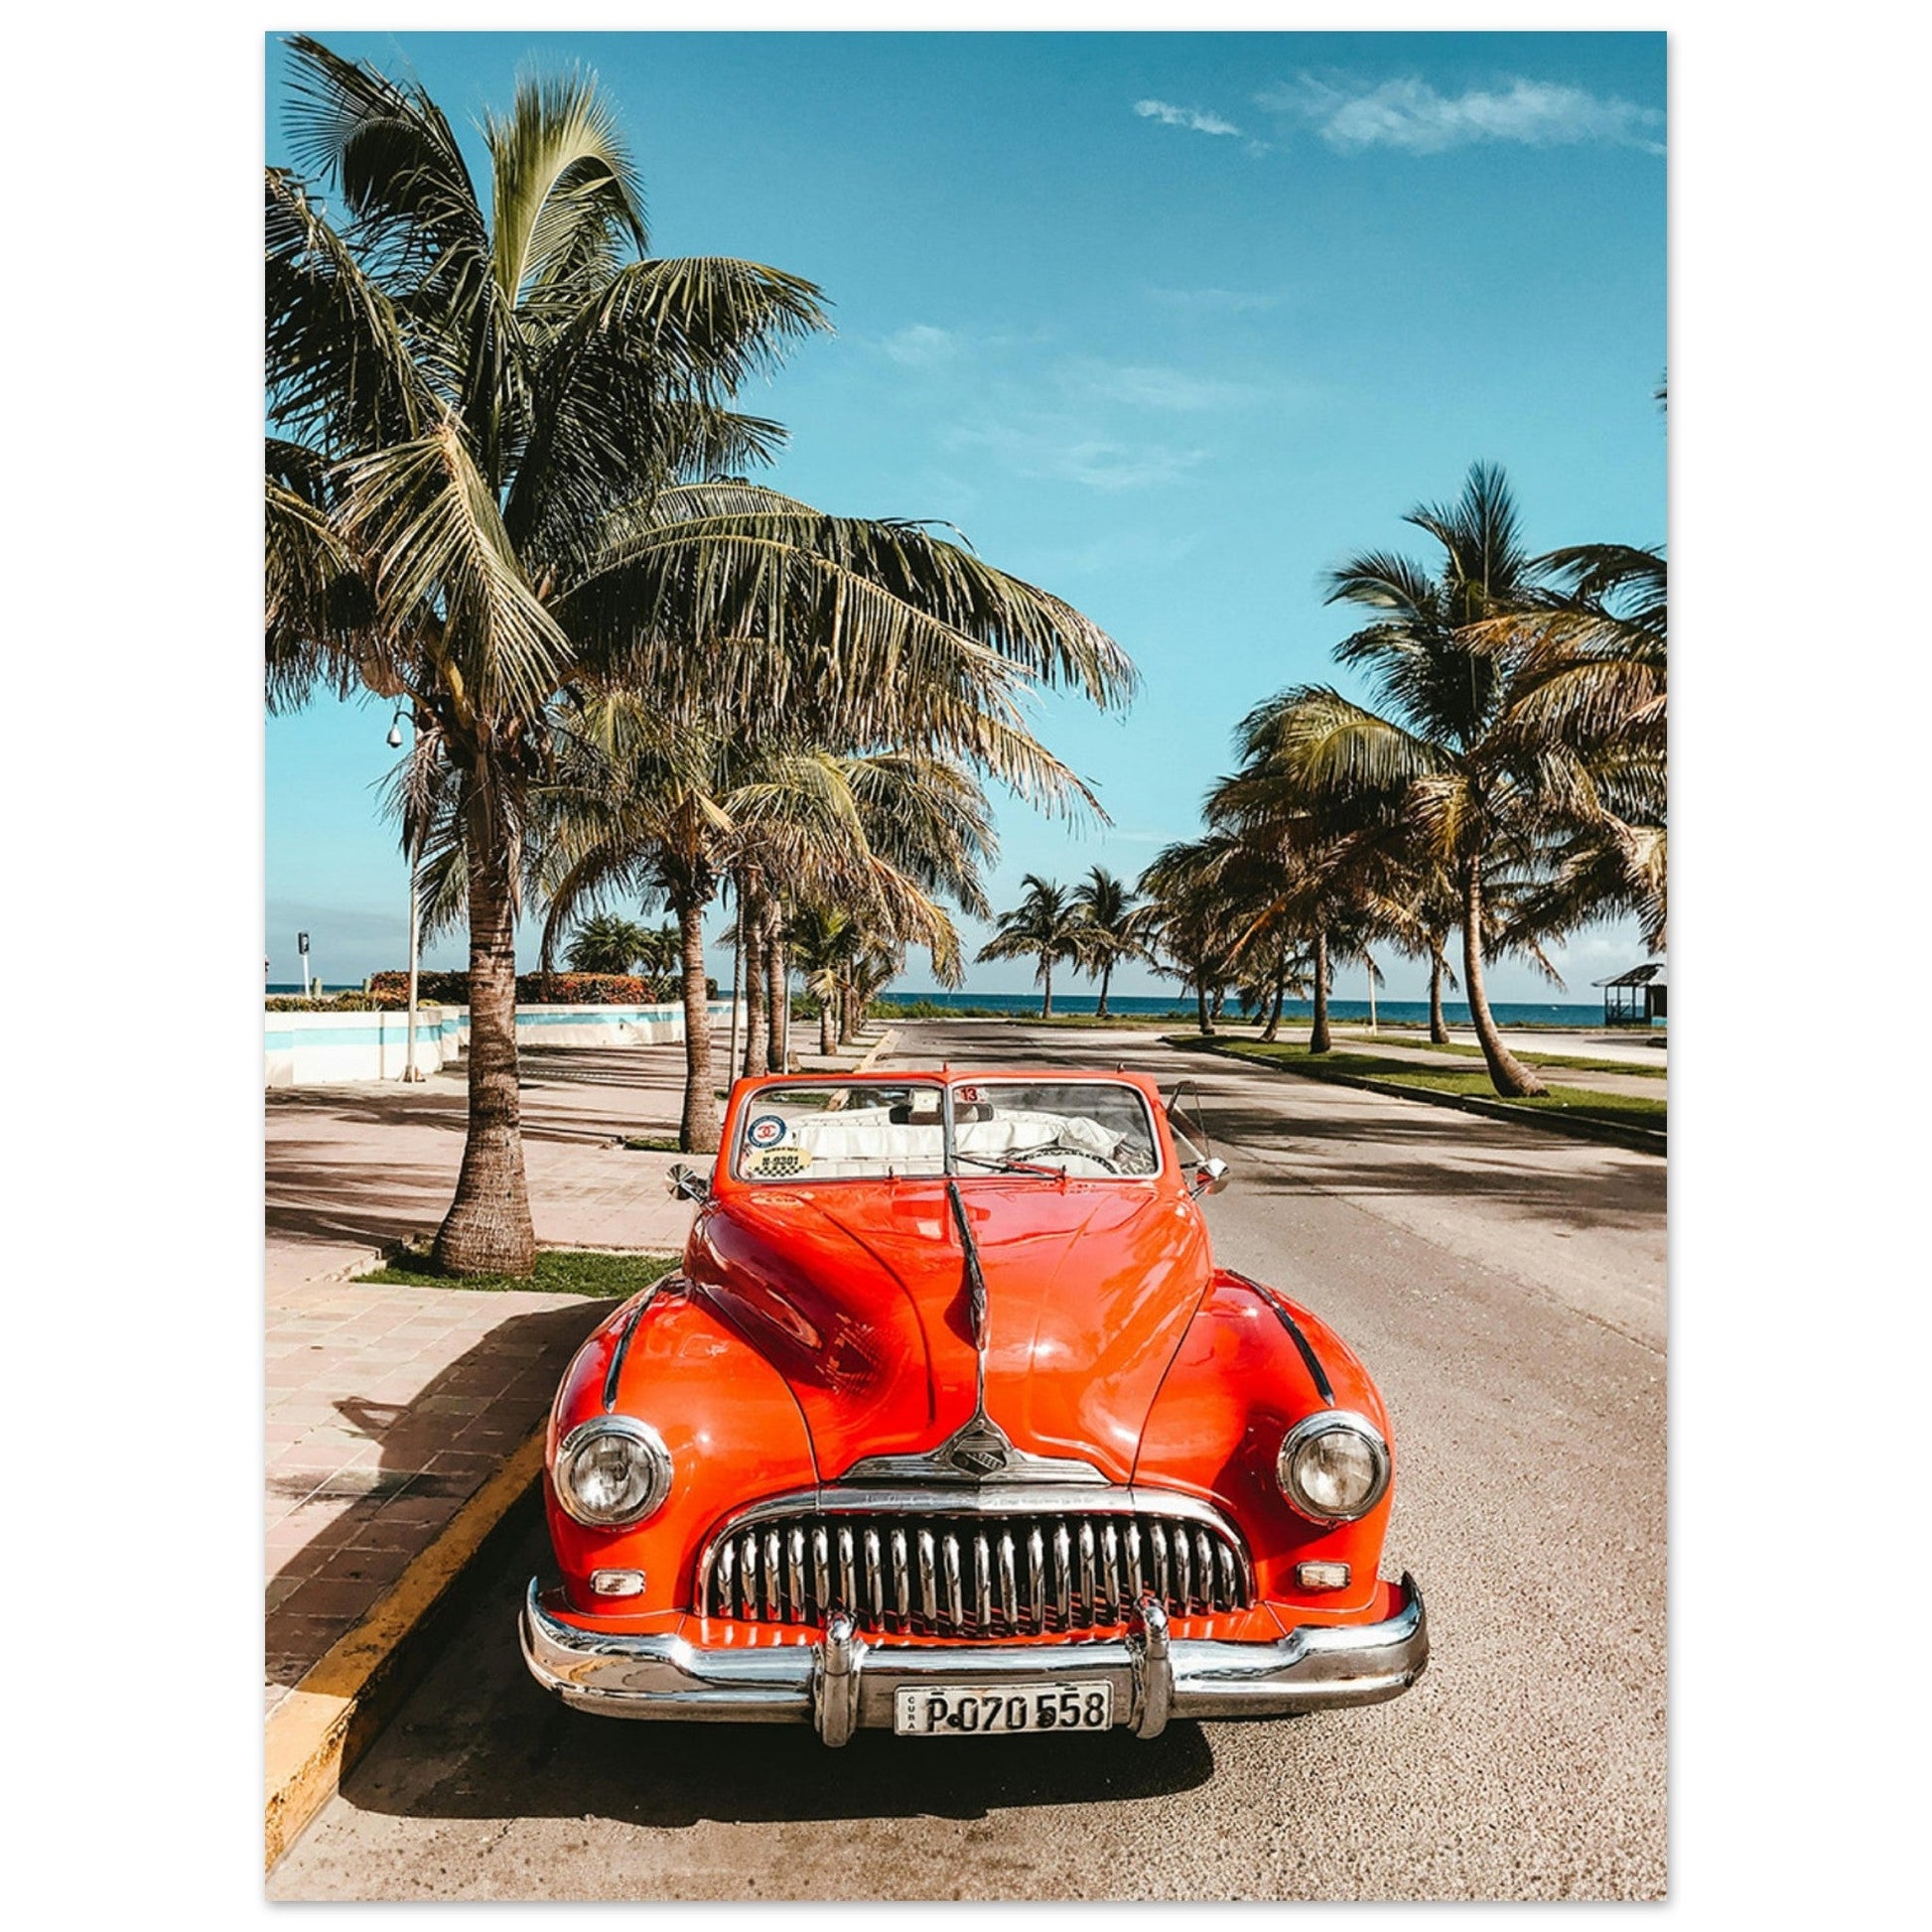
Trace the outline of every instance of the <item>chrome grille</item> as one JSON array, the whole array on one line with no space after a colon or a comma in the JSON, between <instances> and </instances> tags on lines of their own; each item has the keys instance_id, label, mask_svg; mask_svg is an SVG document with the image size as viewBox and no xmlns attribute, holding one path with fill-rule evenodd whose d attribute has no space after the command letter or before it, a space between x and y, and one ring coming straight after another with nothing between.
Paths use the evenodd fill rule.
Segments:
<instances>
[{"instance_id":1,"label":"chrome grille","mask_svg":"<svg viewBox=\"0 0 1932 1932\"><path fill-rule=\"evenodd\" d=\"M1246 1609L1252 1600L1249 1564L1236 1536L1224 1523L1143 1506L1129 1510L969 1513L922 1508L914 1512L825 1513L802 1501L798 1509L730 1526L708 1548L699 1566L704 1613L755 1622L819 1626L838 1608L867 1630L980 1638L1057 1633L1123 1624L1146 1589L1174 1617Z\"/></svg>"}]
</instances>

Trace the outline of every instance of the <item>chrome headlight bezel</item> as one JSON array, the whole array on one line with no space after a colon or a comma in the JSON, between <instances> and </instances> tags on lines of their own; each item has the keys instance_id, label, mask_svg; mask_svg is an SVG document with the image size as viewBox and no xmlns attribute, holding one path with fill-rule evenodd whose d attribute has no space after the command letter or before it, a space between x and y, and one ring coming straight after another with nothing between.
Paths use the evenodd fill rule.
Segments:
<instances>
[{"instance_id":1,"label":"chrome headlight bezel","mask_svg":"<svg viewBox=\"0 0 1932 1932\"><path fill-rule=\"evenodd\" d=\"M1391 1475L1391 1461L1386 1442L1373 1423L1358 1413L1331 1409L1310 1415L1288 1432L1277 1454L1276 1477L1283 1496L1297 1513L1315 1523L1329 1525L1357 1521L1371 1512L1387 1493ZM1308 1496L1297 1477L1296 1462L1302 1451L1313 1442L1332 1433L1350 1433L1366 1444L1374 1469L1373 1481L1364 1499L1344 1512L1319 1505Z\"/></svg>"},{"instance_id":2,"label":"chrome headlight bezel","mask_svg":"<svg viewBox=\"0 0 1932 1932\"><path fill-rule=\"evenodd\" d=\"M643 1521L656 1512L669 1496L673 1475L672 1458L659 1433L649 1425L631 1417L613 1414L600 1416L576 1426L560 1443L552 1469L552 1484L560 1506L573 1520L589 1528L604 1530L625 1528ZM582 1502L572 1478L578 1461L591 1446L613 1437L628 1444L648 1474L643 1497L616 1512L597 1512Z\"/></svg>"}]
</instances>

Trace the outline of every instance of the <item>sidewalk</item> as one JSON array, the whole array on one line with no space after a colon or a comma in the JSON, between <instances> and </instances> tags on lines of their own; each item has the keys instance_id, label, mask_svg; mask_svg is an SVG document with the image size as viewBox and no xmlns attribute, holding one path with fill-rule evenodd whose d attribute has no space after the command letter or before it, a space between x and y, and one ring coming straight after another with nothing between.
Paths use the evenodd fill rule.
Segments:
<instances>
[{"instance_id":1,"label":"sidewalk","mask_svg":"<svg viewBox=\"0 0 1932 1932\"><path fill-rule=\"evenodd\" d=\"M307 1673L379 1602L542 1422L569 1357L612 1305L565 1295L356 1285L390 1242L432 1236L454 1192L466 1128L466 1081L461 1063L417 1083L275 1090L265 1094L265 1715L272 1717ZM607 1049L526 1049L522 1056L523 1143L535 1231L540 1245L680 1251L695 1209L667 1194L664 1176L679 1155L624 1149L620 1137L676 1137L685 1053L678 1043ZM713 1055L717 1085L727 1085L723 1037Z\"/></svg>"}]
</instances>

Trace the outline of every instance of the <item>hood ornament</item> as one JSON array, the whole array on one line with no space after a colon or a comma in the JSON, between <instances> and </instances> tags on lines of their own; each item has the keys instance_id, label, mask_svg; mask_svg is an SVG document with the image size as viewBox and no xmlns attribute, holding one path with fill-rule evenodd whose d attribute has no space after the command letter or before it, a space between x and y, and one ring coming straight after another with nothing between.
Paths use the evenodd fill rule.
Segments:
<instances>
[{"instance_id":1,"label":"hood ornament","mask_svg":"<svg viewBox=\"0 0 1932 1932\"><path fill-rule=\"evenodd\" d=\"M852 1466L840 1480L949 1481L970 1483L1027 1482L1104 1483L1107 1477L1091 1463L1077 1458L1041 1457L1018 1449L986 1412L988 1298L984 1275L956 1181L948 1180L947 1191L964 1254L968 1309L977 1357L975 1408L967 1422L939 1447L919 1454L868 1456Z\"/></svg>"}]
</instances>

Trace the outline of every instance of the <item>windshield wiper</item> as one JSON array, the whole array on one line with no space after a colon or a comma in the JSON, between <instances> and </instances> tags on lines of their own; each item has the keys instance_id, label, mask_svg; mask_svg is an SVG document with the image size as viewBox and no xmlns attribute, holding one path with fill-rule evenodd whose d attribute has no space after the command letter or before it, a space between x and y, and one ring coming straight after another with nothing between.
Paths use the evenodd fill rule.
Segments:
<instances>
[{"instance_id":1,"label":"windshield wiper","mask_svg":"<svg viewBox=\"0 0 1932 1932\"><path fill-rule=\"evenodd\" d=\"M1064 1169L1014 1159L993 1159L966 1153L955 1148L955 1158L995 1172L1031 1173L1046 1177L1063 1178L1065 1174Z\"/></svg>"}]
</instances>

